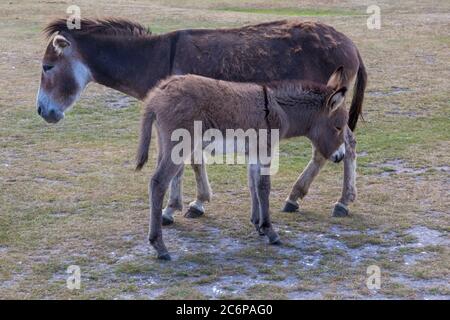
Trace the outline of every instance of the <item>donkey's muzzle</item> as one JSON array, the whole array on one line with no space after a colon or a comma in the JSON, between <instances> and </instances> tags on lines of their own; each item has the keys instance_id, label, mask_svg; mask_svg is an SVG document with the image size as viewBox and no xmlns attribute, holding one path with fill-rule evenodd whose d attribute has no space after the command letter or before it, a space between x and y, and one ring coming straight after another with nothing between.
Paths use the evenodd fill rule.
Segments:
<instances>
[{"instance_id":1,"label":"donkey's muzzle","mask_svg":"<svg viewBox=\"0 0 450 320\"><path fill-rule=\"evenodd\" d=\"M344 158L345 154L345 144L342 144L339 148L338 150L337 150L331 155L330 160L334 162L335 163L339 163Z\"/></svg>"},{"instance_id":2,"label":"donkey's muzzle","mask_svg":"<svg viewBox=\"0 0 450 320\"><path fill-rule=\"evenodd\" d=\"M37 108L37 112L46 122L51 123L56 123L60 121L60 120L64 118L64 114L60 111L53 108L47 108L41 104L39 104Z\"/></svg>"},{"instance_id":3,"label":"donkey's muzzle","mask_svg":"<svg viewBox=\"0 0 450 320\"><path fill-rule=\"evenodd\" d=\"M334 163L338 163L342 161L344 157L344 154L340 154L342 155L336 155L333 157L333 161Z\"/></svg>"}]
</instances>

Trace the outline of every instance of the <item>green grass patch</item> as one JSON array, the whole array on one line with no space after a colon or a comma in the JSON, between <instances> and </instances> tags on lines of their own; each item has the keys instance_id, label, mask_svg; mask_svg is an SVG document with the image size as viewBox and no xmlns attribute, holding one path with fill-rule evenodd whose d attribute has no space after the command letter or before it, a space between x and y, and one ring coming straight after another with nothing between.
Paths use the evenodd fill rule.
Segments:
<instances>
[{"instance_id":1,"label":"green grass patch","mask_svg":"<svg viewBox=\"0 0 450 320\"><path fill-rule=\"evenodd\" d=\"M196 289L186 284L181 284L177 285L174 285L169 288L162 294L157 298L165 300L167 299L174 300L183 300L187 299L194 300L205 299L206 297L200 292Z\"/></svg>"},{"instance_id":2,"label":"green grass patch","mask_svg":"<svg viewBox=\"0 0 450 320\"><path fill-rule=\"evenodd\" d=\"M358 13L352 10L332 9L318 9L312 8L308 9L286 8L254 8L232 7L225 8L216 9L220 11L235 12L243 13L260 14L274 15L285 16L305 16L309 17L322 16L348 16L355 15Z\"/></svg>"},{"instance_id":3,"label":"green grass patch","mask_svg":"<svg viewBox=\"0 0 450 320\"><path fill-rule=\"evenodd\" d=\"M152 267L152 264L143 264L135 262L125 262L118 265L115 270L117 274L123 274L134 275L143 274L151 272L156 270Z\"/></svg>"},{"instance_id":4,"label":"green grass patch","mask_svg":"<svg viewBox=\"0 0 450 320\"><path fill-rule=\"evenodd\" d=\"M287 299L287 291L286 289L279 286L267 284L258 284L249 288L246 292L247 295L253 299L274 299L278 300L283 299Z\"/></svg>"}]
</instances>

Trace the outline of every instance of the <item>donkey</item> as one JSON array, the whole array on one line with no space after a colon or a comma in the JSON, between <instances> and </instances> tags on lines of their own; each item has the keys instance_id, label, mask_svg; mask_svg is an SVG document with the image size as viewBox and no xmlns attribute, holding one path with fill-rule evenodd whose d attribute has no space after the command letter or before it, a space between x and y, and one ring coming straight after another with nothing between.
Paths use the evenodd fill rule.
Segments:
<instances>
[{"instance_id":1,"label":"donkey","mask_svg":"<svg viewBox=\"0 0 450 320\"><path fill-rule=\"evenodd\" d=\"M145 27L137 23L116 19L97 20L81 19L81 29L68 29L65 18L51 22L44 30L50 40L43 58L41 80L37 100L37 111L47 122L56 123L64 117L64 112L75 103L88 83L95 82L143 100L150 89L169 75L196 74L217 79L240 82L266 82L289 79L305 79L325 84L332 72L342 64L345 68L343 80L347 88L355 78L355 89L349 113L349 129L354 130L361 111L367 79L364 65L356 47L349 38L329 26L320 23L283 20L238 28L209 30L205 29L181 30L155 36ZM295 211L299 208L298 201L306 195L313 180L327 160L313 147L313 157L293 187L283 211ZM197 187L197 199L190 203L186 216L191 217L201 216L205 211L204 204L211 199L211 191L204 165L193 164ZM173 214L183 208L181 188L183 169L172 180L168 203L164 211L164 221L167 225L173 222ZM348 213L347 203L341 198L333 213L344 215ZM352 168L352 161L345 159L344 172Z\"/></svg>"},{"instance_id":2,"label":"donkey","mask_svg":"<svg viewBox=\"0 0 450 320\"><path fill-rule=\"evenodd\" d=\"M151 218L149 238L151 245L155 248L160 259L171 260L162 238L162 202L170 182L183 167L183 162L173 162L172 153L178 143L171 138L175 130L182 128L188 131L194 137L194 121L201 121L203 130L216 129L223 133L228 129L256 130L265 129L271 132L276 129L282 139L299 136L307 136L323 157L334 162L340 162L344 157L346 136L352 134L347 125L348 115L344 103L347 88L343 85L344 73L341 66L331 76L326 85L302 81L284 81L266 84L241 83L221 81L195 75L174 76L160 82L149 94L145 102L146 107L142 119L141 130L136 169L140 170L147 161L152 132L152 127L155 122L158 134L159 150L157 167L149 184L151 208ZM249 164L248 178L252 204L252 215L251 220L260 234L268 237L270 244L280 244L280 238L271 225L269 210L270 174L261 175L262 163L258 157L258 161ZM271 139L266 148L271 151ZM191 154L185 153L182 157L189 158Z\"/></svg>"}]
</instances>

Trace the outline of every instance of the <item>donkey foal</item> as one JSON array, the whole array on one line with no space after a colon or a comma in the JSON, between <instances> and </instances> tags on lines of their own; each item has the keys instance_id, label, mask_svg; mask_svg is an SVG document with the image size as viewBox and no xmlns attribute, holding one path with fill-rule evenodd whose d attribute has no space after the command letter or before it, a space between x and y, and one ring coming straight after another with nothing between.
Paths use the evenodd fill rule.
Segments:
<instances>
[{"instance_id":1,"label":"donkey foal","mask_svg":"<svg viewBox=\"0 0 450 320\"><path fill-rule=\"evenodd\" d=\"M344 104L346 88L343 84L343 68L339 67L331 76L326 85L302 81L282 81L263 85L248 83L239 83L220 81L195 75L173 76L159 83L148 95L142 122L136 170L140 170L147 161L154 121L158 132L159 148L158 163L150 184L151 218L149 240L158 253L158 258L169 260L170 256L163 241L162 234L162 211L163 199L172 179L183 170L184 163L175 163L171 157L173 148L179 143L170 138L176 129L185 129L194 137L194 121L201 121L203 133L209 129L216 129L223 133L228 129L256 130L260 140L259 131L265 128L270 135L273 129L279 130L279 135L281 139L299 136L305 136L309 138L317 151L325 159L337 162L341 161L345 154L344 142L350 130L347 126L348 116ZM249 163L248 178L252 204L251 220L259 234L267 236L270 244L278 244L281 240L271 225L269 209L270 174L263 174L262 169L268 169L271 163L261 163L259 156L256 163ZM267 139L267 153L271 156L271 139ZM183 158L188 159L192 154L183 154ZM207 144L201 146L192 146L191 151L196 147L205 148ZM246 155L250 147L246 147Z\"/></svg>"}]
</instances>

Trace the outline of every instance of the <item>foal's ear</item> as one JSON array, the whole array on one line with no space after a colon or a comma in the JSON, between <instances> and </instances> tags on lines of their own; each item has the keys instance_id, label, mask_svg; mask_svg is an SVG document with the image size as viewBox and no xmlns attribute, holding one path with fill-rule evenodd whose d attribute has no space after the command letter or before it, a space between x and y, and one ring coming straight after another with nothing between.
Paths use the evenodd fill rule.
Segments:
<instances>
[{"instance_id":1,"label":"foal's ear","mask_svg":"<svg viewBox=\"0 0 450 320\"><path fill-rule=\"evenodd\" d=\"M341 86L343 79L344 76L343 71L344 70L343 66L341 66L337 68L330 77L327 83L327 87L332 88L330 89L337 90Z\"/></svg>"},{"instance_id":2,"label":"foal's ear","mask_svg":"<svg viewBox=\"0 0 450 320\"><path fill-rule=\"evenodd\" d=\"M64 36L60 35L56 35L53 39L52 43L54 47L54 48L58 55L62 53L64 49L70 46L71 45L70 41L65 38Z\"/></svg>"},{"instance_id":3,"label":"foal's ear","mask_svg":"<svg viewBox=\"0 0 450 320\"><path fill-rule=\"evenodd\" d=\"M347 87L342 87L331 95L328 99L327 102L327 106L329 110L330 114L337 110L343 103L345 98L345 95L347 91Z\"/></svg>"}]
</instances>

